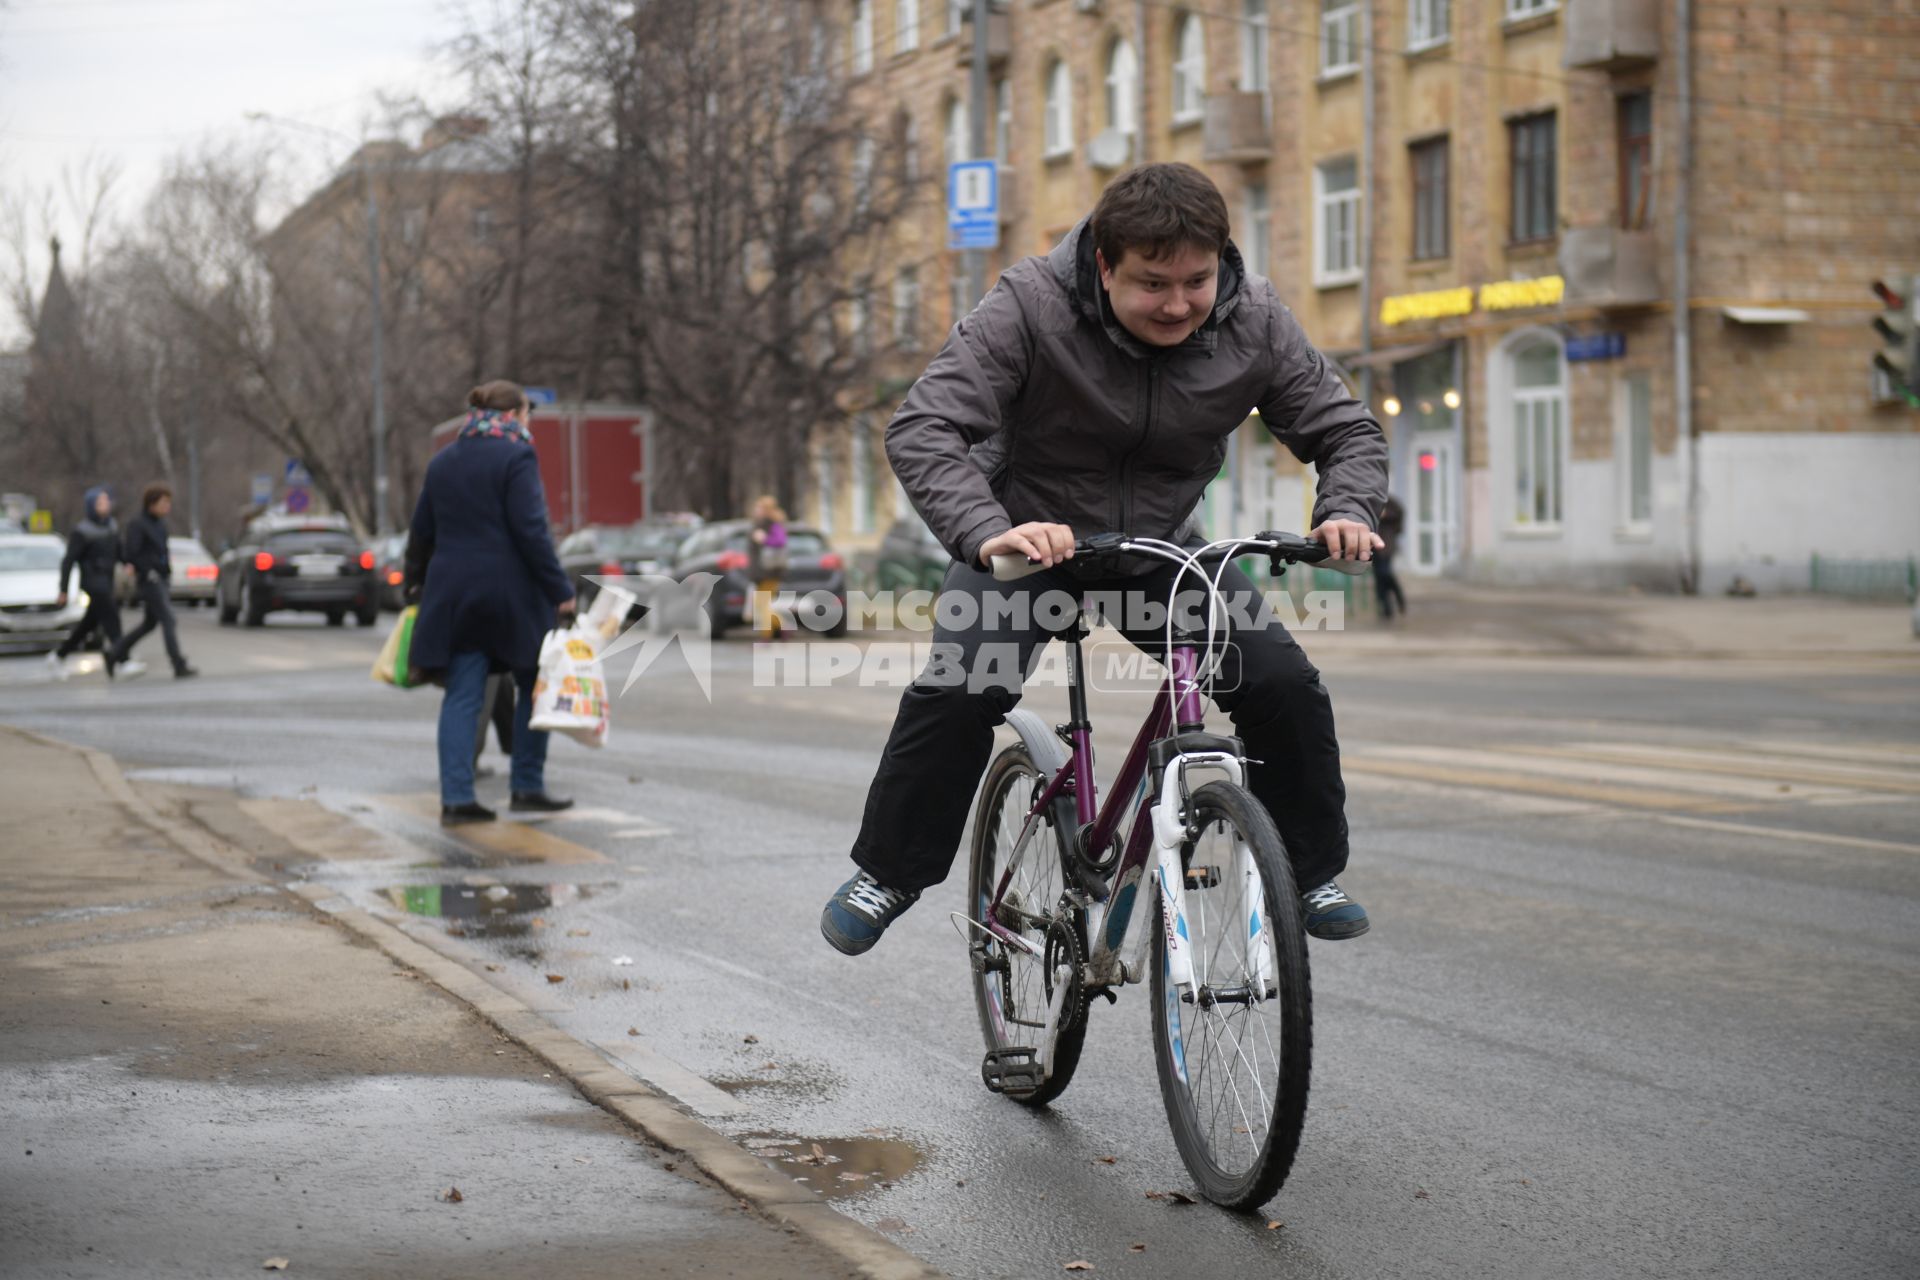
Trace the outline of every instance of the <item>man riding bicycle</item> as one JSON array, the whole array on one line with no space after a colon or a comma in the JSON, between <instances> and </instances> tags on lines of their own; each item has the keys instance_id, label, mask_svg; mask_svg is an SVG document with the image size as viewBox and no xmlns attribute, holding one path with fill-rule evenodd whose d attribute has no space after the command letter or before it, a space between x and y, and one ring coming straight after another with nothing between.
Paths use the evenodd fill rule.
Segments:
<instances>
[{"instance_id":1,"label":"man riding bicycle","mask_svg":"<svg viewBox=\"0 0 1920 1280\"><path fill-rule=\"evenodd\" d=\"M830 898L820 922L827 941L847 955L868 951L892 921L951 870L974 791L990 757L994 729L1019 699L1021 682L1052 632L1032 602L1048 590L1166 602L1180 568L1160 562L1071 564L1076 534L1111 532L1193 543L1194 511L1252 405L1270 431L1318 473L1312 536L1337 558L1367 560L1382 543L1373 530L1387 487L1387 449L1379 425L1333 374L1266 279L1246 272L1220 192L1200 170L1185 164L1150 164L1121 175L1053 252L1017 262L955 330L907 396L885 433L889 461L915 507L955 560L944 581L931 662L904 695L869 794L852 857L859 871ZM1246 748L1249 788L1274 817L1291 861L1309 934L1332 940L1366 932L1368 914L1336 884L1349 856L1344 790L1330 699L1315 669L1281 623L1264 610L1252 628L1237 623L1214 687ZM1141 609L1109 620L1150 653L1162 647L1165 631ZM986 567L1004 553L1030 557L1042 570L1016 583L997 583ZM1227 597L1254 598L1253 583L1229 564L1219 582Z\"/></svg>"}]
</instances>

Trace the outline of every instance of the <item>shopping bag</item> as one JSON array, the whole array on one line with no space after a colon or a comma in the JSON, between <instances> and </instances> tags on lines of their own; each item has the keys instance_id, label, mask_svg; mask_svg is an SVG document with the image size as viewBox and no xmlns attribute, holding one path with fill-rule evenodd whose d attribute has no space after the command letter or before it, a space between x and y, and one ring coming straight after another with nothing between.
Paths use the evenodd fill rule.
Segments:
<instances>
[{"instance_id":1,"label":"shopping bag","mask_svg":"<svg viewBox=\"0 0 1920 1280\"><path fill-rule=\"evenodd\" d=\"M531 729L562 733L594 749L605 746L610 728L610 699L597 644L590 633L577 624L548 633L544 639L534 686Z\"/></svg>"},{"instance_id":2,"label":"shopping bag","mask_svg":"<svg viewBox=\"0 0 1920 1280\"><path fill-rule=\"evenodd\" d=\"M403 609L395 625L384 644L371 672L373 678L404 689L414 687L421 682L410 666L411 640L419 607L410 605Z\"/></svg>"}]
</instances>

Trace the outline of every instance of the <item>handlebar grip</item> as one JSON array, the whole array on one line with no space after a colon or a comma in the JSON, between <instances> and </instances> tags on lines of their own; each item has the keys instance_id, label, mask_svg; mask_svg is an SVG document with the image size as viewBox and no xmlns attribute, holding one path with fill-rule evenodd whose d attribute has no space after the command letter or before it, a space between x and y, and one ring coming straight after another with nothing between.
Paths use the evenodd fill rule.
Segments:
<instances>
[{"instance_id":1,"label":"handlebar grip","mask_svg":"<svg viewBox=\"0 0 1920 1280\"><path fill-rule=\"evenodd\" d=\"M991 557L992 576L1000 581L1012 581L1039 572L1042 566L1032 561L1025 554L996 554Z\"/></svg>"}]
</instances>

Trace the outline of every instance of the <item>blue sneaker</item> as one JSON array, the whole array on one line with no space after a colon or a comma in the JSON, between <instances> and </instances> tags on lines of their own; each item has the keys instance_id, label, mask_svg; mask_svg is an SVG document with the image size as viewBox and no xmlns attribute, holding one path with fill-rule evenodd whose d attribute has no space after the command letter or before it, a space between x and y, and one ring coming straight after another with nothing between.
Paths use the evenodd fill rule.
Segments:
<instances>
[{"instance_id":1,"label":"blue sneaker","mask_svg":"<svg viewBox=\"0 0 1920 1280\"><path fill-rule=\"evenodd\" d=\"M1370 924L1366 910L1346 894L1333 879L1301 895L1306 930L1311 936L1328 940L1340 940L1360 936L1368 931Z\"/></svg>"},{"instance_id":2,"label":"blue sneaker","mask_svg":"<svg viewBox=\"0 0 1920 1280\"><path fill-rule=\"evenodd\" d=\"M863 869L840 887L826 905L821 916L821 931L828 942L844 954L858 955L872 948L889 925L919 898L919 892L908 894L885 887Z\"/></svg>"}]
</instances>

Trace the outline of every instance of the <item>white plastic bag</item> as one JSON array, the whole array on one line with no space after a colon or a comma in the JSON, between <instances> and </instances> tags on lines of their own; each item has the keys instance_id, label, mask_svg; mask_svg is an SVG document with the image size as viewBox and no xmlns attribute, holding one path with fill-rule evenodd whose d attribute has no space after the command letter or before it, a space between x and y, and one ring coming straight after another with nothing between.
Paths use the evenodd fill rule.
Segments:
<instances>
[{"instance_id":1,"label":"white plastic bag","mask_svg":"<svg viewBox=\"0 0 1920 1280\"><path fill-rule=\"evenodd\" d=\"M547 633L543 643L535 682L531 729L562 733L594 749L605 746L610 729L610 697L599 654L600 649L591 632L577 624Z\"/></svg>"}]
</instances>

